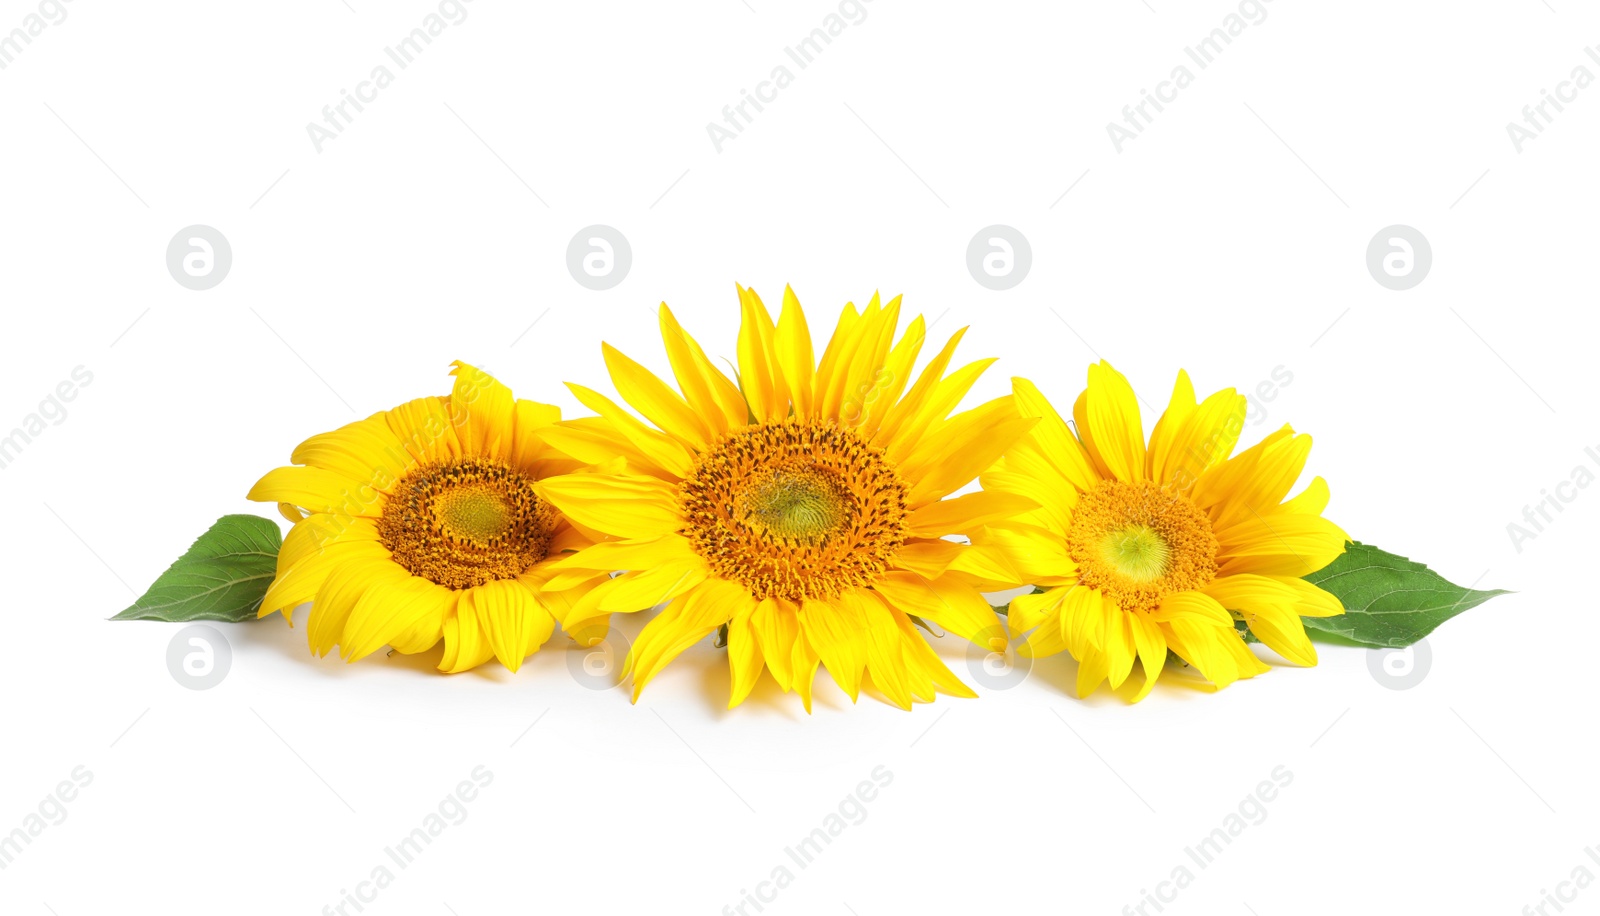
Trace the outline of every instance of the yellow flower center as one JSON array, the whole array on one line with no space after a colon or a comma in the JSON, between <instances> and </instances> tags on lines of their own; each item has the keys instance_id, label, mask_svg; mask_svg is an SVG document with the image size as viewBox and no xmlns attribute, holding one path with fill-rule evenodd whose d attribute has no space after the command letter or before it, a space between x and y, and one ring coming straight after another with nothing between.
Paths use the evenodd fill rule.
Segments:
<instances>
[{"instance_id":1,"label":"yellow flower center","mask_svg":"<svg viewBox=\"0 0 1600 916\"><path fill-rule=\"evenodd\" d=\"M796 601L836 596L846 589L868 585L884 572L905 539L906 488L882 453L851 430L834 425L793 421L750 427L726 437L703 455L679 491L686 524L682 531L717 576L745 584L756 599L778 596Z\"/></svg>"},{"instance_id":2,"label":"yellow flower center","mask_svg":"<svg viewBox=\"0 0 1600 916\"><path fill-rule=\"evenodd\" d=\"M401 477L386 503L377 527L380 539L397 563L413 574L449 588L466 589L499 579L514 578L545 557L559 515L535 495L532 480L494 460L466 458L417 468Z\"/></svg>"},{"instance_id":3,"label":"yellow flower center","mask_svg":"<svg viewBox=\"0 0 1600 916\"><path fill-rule=\"evenodd\" d=\"M1144 583L1156 580L1165 572L1167 563L1171 555L1171 550L1166 543L1152 528L1142 524L1137 524L1106 534L1101 543L1101 558L1123 576L1135 582Z\"/></svg>"},{"instance_id":4,"label":"yellow flower center","mask_svg":"<svg viewBox=\"0 0 1600 916\"><path fill-rule=\"evenodd\" d=\"M736 514L745 518L752 529L767 535L769 539L786 540L804 544L817 544L838 529L846 516L849 499L833 474L800 463L760 471L736 496Z\"/></svg>"},{"instance_id":5,"label":"yellow flower center","mask_svg":"<svg viewBox=\"0 0 1600 916\"><path fill-rule=\"evenodd\" d=\"M1094 489L1080 495L1067 535L1067 551L1079 567L1079 583L1099 590L1124 610L1153 611L1167 594L1202 588L1216 576L1218 544L1208 517L1185 496L1150 483L1102 482Z\"/></svg>"}]
</instances>

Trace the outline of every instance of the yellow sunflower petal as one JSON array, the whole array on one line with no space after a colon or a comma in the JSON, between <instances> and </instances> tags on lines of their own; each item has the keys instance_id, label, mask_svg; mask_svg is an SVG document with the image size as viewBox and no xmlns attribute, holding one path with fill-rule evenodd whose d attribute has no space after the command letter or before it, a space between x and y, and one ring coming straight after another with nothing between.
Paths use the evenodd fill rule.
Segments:
<instances>
[{"instance_id":1,"label":"yellow sunflower petal","mask_svg":"<svg viewBox=\"0 0 1600 916\"><path fill-rule=\"evenodd\" d=\"M847 303L842 312L833 337L829 340L816 376L815 405L817 417L825 419L840 419L844 413L843 406L848 398L856 356L867 338L875 337L874 328L881 309L876 293L865 308L858 312L853 303Z\"/></svg>"},{"instance_id":2,"label":"yellow sunflower petal","mask_svg":"<svg viewBox=\"0 0 1600 916\"><path fill-rule=\"evenodd\" d=\"M1015 417L1010 397L998 399L998 405L991 410L977 408L972 413L984 412L971 422L957 426L954 422L945 430L929 438L928 442L944 457L936 460L932 451L907 472L915 481L907 500L912 506L920 506L949 494L970 482L995 463L1005 451L1023 437L1036 422L1034 418Z\"/></svg>"},{"instance_id":3,"label":"yellow sunflower petal","mask_svg":"<svg viewBox=\"0 0 1600 916\"><path fill-rule=\"evenodd\" d=\"M933 700L935 691L958 697L973 698L978 696L971 688L954 675L927 643L907 615L895 609L890 609L901 636L902 657L907 667L908 686L917 698L929 701Z\"/></svg>"},{"instance_id":4,"label":"yellow sunflower petal","mask_svg":"<svg viewBox=\"0 0 1600 916\"><path fill-rule=\"evenodd\" d=\"M873 684L900 708L909 710L912 706L912 695L909 673L904 662L901 644L903 639L892 612L877 594L862 589L844 593L845 600L856 603L864 624L867 673Z\"/></svg>"},{"instance_id":5,"label":"yellow sunflower petal","mask_svg":"<svg viewBox=\"0 0 1600 916\"><path fill-rule=\"evenodd\" d=\"M1011 447L1000 460L981 473L979 479L984 491L1007 492L1028 498L1040 505L1037 510L1019 515L1016 521L1045 528L1063 539L1071 522L1072 511L1079 501L1079 492L1040 451L1035 441L1026 438Z\"/></svg>"},{"instance_id":6,"label":"yellow sunflower petal","mask_svg":"<svg viewBox=\"0 0 1600 916\"><path fill-rule=\"evenodd\" d=\"M602 344L602 352L613 382L622 398L663 431L694 449L704 450L712 431L703 417L690 407L682 397L645 368L608 344Z\"/></svg>"},{"instance_id":7,"label":"yellow sunflower petal","mask_svg":"<svg viewBox=\"0 0 1600 916\"><path fill-rule=\"evenodd\" d=\"M887 448L896 446L904 439L914 444L916 435L902 436L902 427L908 425L914 417L918 416L939 385L945 371L967 329L963 327L953 334L938 354L926 365L909 391L888 410L876 432L875 441Z\"/></svg>"},{"instance_id":8,"label":"yellow sunflower petal","mask_svg":"<svg viewBox=\"0 0 1600 916\"><path fill-rule=\"evenodd\" d=\"M1099 590L1083 586L1070 588L1063 600L1060 621L1061 635L1072 655L1081 662L1104 652L1106 641L1105 631L1109 615L1107 605L1111 603L1111 609L1116 610L1115 605L1108 601Z\"/></svg>"},{"instance_id":9,"label":"yellow sunflower petal","mask_svg":"<svg viewBox=\"0 0 1600 916\"><path fill-rule=\"evenodd\" d=\"M792 288L786 286L781 310L775 333L775 352L777 364L791 397L796 416L808 418L814 416L814 392L816 373L811 340L805 317Z\"/></svg>"},{"instance_id":10,"label":"yellow sunflower petal","mask_svg":"<svg viewBox=\"0 0 1600 916\"><path fill-rule=\"evenodd\" d=\"M555 628L555 619L540 603L531 589L518 580L496 580L471 589L473 609L477 612L480 627L501 664L513 672L517 671L532 647L543 646Z\"/></svg>"},{"instance_id":11,"label":"yellow sunflower petal","mask_svg":"<svg viewBox=\"0 0 1600 916\"><path fill-rule=\"evenodd\" d=\"M595 392L575 385L568 385L580 402L602 416L572 420L540 430L540 438L553 448L590 465L604 465L620 457L631 470L676 481L692 471L694 457L679 441L646 426L617 405Z\"/></svg>"},{"instance_id":12,"label":"yellow sunflower petal","mask_svg":"<svg viewBox=\"0 0 1600 916\"><path fill-rule=\"evenodd\" d=\"M907 570L927 579L936 578L944 573L952 563L959 559L964 545L951 541L936 539L918 539L905 542L896 553L893 560L893 568Z\"/></svg>"},{"instance_id":13,"label":"yellow sunflower petal","mask_svg":"<svg viewBox=\"0 0 1600 916\"><path fill-rule=\"evenodd\" d=\"M1108 363L1102 362L1090 367L1087 394L1087 417L1092 436L1091 440L1101 459L1117 479L1132 482L1145 479L1145 441L1137 399L1128 380Z\"/></svg>"},{"instance_id":14,"label":"yellow sunflower petal","mask_svg":"<svg viewBox=\"0 0 1600 916\"><path fill-rule=\"evenodd\" d=\"M1264 449L1251 474L1245 479L1233 482L1226 492L1219 494L1214 513L1215 524L1223 526L1236 519L1241 519L1254 512L1277 508L1284 500L1302 473L1312 445L1312 436L1298 435L1283 438Z\"/></svg>"},{"instance_id":15,"label":"yellow sunflower petal","mask_svg":"<svg viewBox=\"0 0 1600 916\"><path fill-rule=\"evenodd\" d=\"M996 359L989 358L967 364L939 382L914 413L908 416L885 445L885 449L893 460L905 460L923 445L923 439L935 425L943 421L965 396L981 375Z\"/></svg>"},{"instance_id":16,"label":"yellow sunflower petal","mask_svg":"<svg viewBox=\"0 0 1600 916\"><path fill-rule=\"evenodd\" d=\"M1214 625L1232 627L1234 621L1225 606L1206 593L1192 591L1168 594L1163 598L1159 607L1152 616L1158 622L1165 623L1180 619L1189 619Z\"/></svg>"},{"instance_id":17,"label":"yellow sunflower petal","mask_svg":"<svg viewBox=\"0 0 1600 916\"><path fill-rule=\"evenodd\" d=\"M1271 670L1251 653L1231 623L1224 627L1192 617L1179 617L1160 624L1169 648L1192 665L1219 690L1240 679L1251 677Z\"/></svg>"},{"instance_id":18,"label":"yellow sunflower petal","mask_svg":"<svg viewBox=\"0 0 1600 916\"><path fill-rule=\"evenodd\" d=\"M848 366L843 366L842 384L830 392L830 402L823 405L819 414L825 419L830 418L847 425L858 422L866 407L880 395L879 389L884 381L884 365L890 351L894 331L898 323L901 301L898 296L885 306L878 306L878 294L874 293L871 303L856 327L859 338L851 354ZM838 401L831 400L837 394Z\"/></svg>"},{"instance_id":19,"label":"yellow sunflower petal","mask_svg":"<svg viewBox=\"0 0 1600 916\"><path fill-rule=\"evenodd\" d=\"M1314 666L1318 655L1301 622L1301 616L1330 616L1344 612L1338 600L1310 583L1299 580L1247 574L1217 578L1204 589L1205 593L1229 609L1241 613L1257 638L1282 657L1297 665Z\"/></svg>"},{"instance_id":20,"label":"yellow sunflower petal","mask_svg":"<svg viewBox=\"0 0 1600 916\"><path fill-rule=\"evenodd\" d=\"M855 703L858 697L861 679L867 660L864 630L867 626L858 603L840 599L827 601L806 600L801 604L799 616L800 625L808 644L813 647L832 678Z\"/></svg>"},{"instance_id":21,"label":"yellow sunflower petal","mask_svg":"<svg viewBox=\"0 0 1600 916\"><path fill-rule=\"evenodd\" d=\"M655 607L693 589L708 577L709 570L703 559L696 557L663 566L648 568L617 577L605 590L597 605L600 611L630 613Z\"/></svg>"},{"instance_id":22,"label":"yellow sunflower petal","mask_svg":"<svg viewBox=\"0 0 1600 916\"><path fill-rule=\"evenodd\" d=\"M634 539L658 537L673 533L681 523L676 487L655 478L621 474L609 475L579 473L544 479L535 485L536 492L570 518L586 526L619 538Z\"/></svg>"},{"instance_id":23,"label":"yellow sunflower petal","mask_svg":"<svg viewBox=\"0 0 1600 916\"><path fill-rule=\"evenodd\" d=\"M821 661L820 657L810 645L802 628L794 641L791 655L792 681L795 691L801 698L804 708L809 715L812 711L813 690L816 671Z\"/></svg>"},{"instance_id":24,"label":"yellow sunflower petal","mask_svg":"<svg viewBox=\"0 0 1600 916\"><path fill-rule=\"evenodd\" d=\"M724 580L711 579L698 588L678 597L641 631L630 652L625 668L633 676L633 699L635 703L644 688L664 666L690 646L700 641L754 602L744 588Z\"/></svg>"},{"instance_id":25,"label":"yellow sunflower petal","mask_svg":"<svg viewBox=\"0 0 1600 916\"><path fill-rule=\"evenodd\" d=\"M656 567L690 560L698 556L685 538L674 534L658 537L602 542L551 561L552 569L557 572L572 571L580 573L595 571L616 572L630 570L647 570Z\"/></svg>"},{"instance_id":26,"label":"yellow sunflower petal","mask_svg":"<svg viewBox=\"0 0 1600 916\"><path fill-rule=\"evenodd\" d=\"M309 646L318 656L325 656L335 646L343 635L346 622L357 604L370 589L380 586L391 586L409 578L409 574L386 556L368 556L348 559L336 565L328 574L314 600L307 628Z\"/></svg>"},{"instance_id":27,"label":"yellow sunflower petal","mask_svg":"<svg viewBox=\"0 0 1600 916\"><path fill-rule=\"evenodd\" d=\"M454 593L425 579L412 576L384 581L368 589L353 606L345 622L340 642L341 655L349 662L354 662L395 641L422 622L428 620L441 620L446 609L455 603Z\"/></svg>"},{"instance_id":28,"label":"yellow sunflower petal","mask_svg":"<svg viewBox=\"0 0 1600 916\"><path fill-rule=\"evenodd\" d=\"M1337 525L1318 516L1284 513L1254 515L1227 528L1217 529L1216 535L1221 545L1218 576L1251 573L1301 577L1322 568L1344 552L1348 537Z\"/></svg>"},{"instance_id":29,"label":"yellow sunflower petal","mask_svg":"<svg viewBox=\"0 0 1600 916\"><path fill-rule=\"evenodd\" d=\"M998 629L999 621L992 607L978 590L950 575L929 581L913 573L889 571L885 573L873 584L873 588L893 605L905 613L933 621L962 638L977 642L985 634Z\"/></svg>"},{"instance_id":30,"label":"yellow sunflower petal","mask_svg":"<svg viewBox=\"0 0 1600 916\"><path fill-rule=\"evenodd\" d=\"M945 569L946 575L954 581L961 581L982 591L1001 591L1028 584L1010 561L1010 557L1005 551L993 544L979 543L968 545L961 545L956 557ZM978 538L990 529L980 529ZM936 579L941 577L936 575L928 577Z\"/></svg>"},{"instance_id":31,"label":"yellow sunflower petal","mask_svg":"<svg viewBox=\"0 0 1600 916\"><path fill-rule=\"evenodd\" d=\"M1186 412L1182 423L1178 425L1166 453L1158 483L1170 484L1180 491L1188 491L1210 469L1228 459L1243 429L1248 404L1246 399L1230 388L1210 395L1193 410Z\"/></svg>"},{"instance_id":32,"label":"yellow sunflower petal","mask_svg":"<svg viewBox=\"0 0 1600 916\"><path fill-rule=\"evenodd\" d=\"M776 329L769 313L753 290L739 287L742 316L737 346L740 384L753 416L759 421L779 421L789 413L789 392L776 361L775 348Z\"/></svg>"},{"instance_id":33,"label":"yellow sunflower petal","mask_svg":"<svg viewBox=\"0 0 1600 916\"><path fill-rule=\"evenodd\" d=\"M1006 615L1008 627L1014 634L1021 634L1055 621L1067 591L1067 587L1057 587L1042 591L1018 596L1010 601Z\"/></svg>"},{"instance_id":34,"label":"yellow sunflower petal","mask_svg":"<svg viewBox=\"0 0 1600 916\"><path fill-rule=\"evenodd\" d=\"M536 471L541 463L548 459L548 449L540 433L560 422L561 416L559 407L519 398L514 404L512 436L508 451L508 460L512 467L528 471Z\"/></svg>"},{"instance_id":35,"label":"yellow sunflower petal","mask_svg":"<svg viewBox=\"0 0 1600 916\"><path fill-rule=\"evenodd\" d=\"M1240 513L1245 507L1234 496L1241 491L1248 497L1259 484L1256 478L1262 469L1261 462L1270 452L1286 457L1282 451L1285 446L1292 451L1309 450L1309 439L1295 444L1292 428L1286 425L1264 437L1262 441L1243 452L1213 466L1199 476L1189 494L1192 501L1204 508L1218 507L1213 514L1219 523L1226 524L1222 517L1228 505ZM1261 512L1277 505L1294 481L1290 480L1276 499L1258 499L1247 504ZM1303 454L1299 463L1303 467Z\"/></svg>"},{"instance_id":36,"label":"yellow sunflower petal","mask_svg":"<svg viewBox=\"0 0 1600 916\"><path fill-rule=\"evenodd\" d=\"M358 556L385 558L389 555L379 543L375 525L368 519L340 519L325 515L315 515L296 524L285 538L278 554L276 574L257 613L260 618L282 609L286 617L293 608L312 599L331 570L341 562Z\"/></svg>"},{"instance_id":37,"label":"yellow sunflower petal","mask_svg":"<svg viewBox=\"0 0 1600 916\"><path fill-rule=\"evenodd\" d=\"M1118 689L1128 677L1138 656L1137 643L1130 618L1135 615L1112 608L1107 615L1105 653L1108 664L1107 678L1112 689Z\"/></svg>"},{"instance_id":38,"label":"yellow sunflower petal","mask_svg":"<svg viewBox=\"0 0 1600 916\"><path fill-rule=\"evenodd\" d=\"M407 402L382 414L386 423L416 461L423 463L434 463L457 459L463 454L448 397L424 397Z\"/></svg>"},{"instance_id":39,"label":"yellow sunflower petal","mask_svg":"<svg viewBox=\"0 0 1600 916\"><path fill-rule=\"evenodd\" d=\"M632 562L613 566L602 559L591 559L587 556L611 544L629 544L638 542L610 542L596 545L573 554L572 558L586 565L566 567L559 565L562 561L557 561L545 570L536 584L541 590L562 591L575 588L593 580L597 576L631 569L644 571L669 565L680 566L697 556L688 550L686 541L680 538L670 537L642 542L652 547L639 547L631 552L635 557L657 556L661 559L648 562ZM663 545L669 542L684 546L658 550L654 545ZM604 564L604 569L587 568L591 564ZM651 604L629 609L638 610L655 606Z\"/></svg>"},{"instance_id":40,"label":"yellow sunflower petal","mask_svg":"<svg viewBox=\"0 0 1600 916\"><path fill-rule=\"evenodd\" d=\"M983 491L930 503L912 512L907 521L908 530L913 536L940 537L952 534L968 534L972 529L998 521L1006 520L1039 507L1038 503L1029 497L1013 493Z\"/></svg>"},{"instance_id":41,"label":"yellow sunflower petal","mask_svg":"<svg viewBox=\"0 0 1600 916\"><path fill-rule=\"evenodd\" d=\"M1058 412L1030 380L1023 378L1012 378L1013 391L1019 416L1036 418L1040 421L1031 431L1032 437L1038 444L1041 455L1045 457L1068 483L1082 490L1092 489L1100 480L1088 453Z\"/></svg>"},{"instance_id":42,"label":"yellow sunflower petal","mask_svg":"<svg viewBox=\"0 0 1600 916\"><path fill-rule=\"evenodd\" d=\"M745 425L748 415L748 408L735 383L711 363L698 343L679 324L666 304L660 306L659 323L672 369L686 400L706 423L712 432L719 434L730 428Z\"/></svg>"},{"instance_id":43,"label":"yellow sunflower petal","mask_svg":"<svg viewBox=\"0 0 1600 916\"><path fill-rule=\"evenodd\" d=\"M980 546L992 546L1001 552L1011 567L1017 571L1019 583L1043 586L1069 585L1078 581L1078 566L1068 553L1064 541L1047 529L1019 523L997 523L987 528L973 539Z\"/></svg>"},{"instance_id":44,"label":"yellow sunflower petal","mask_svg":"<svg viewBox=\"0 0 1600 916\"><path fill-rule=\"evenodd\" d=\"M434 615L425 615L411 626L390 638L389 644L395 652L406 655L415 655L429 650L438 645L443 638L442 628L446 614L453 612L455 606L454 594L441 613Z\"/></svg>"},{"instance_id":45,"label":"yellow sunflower petal","mask_svg":"<svg viewBox=\"0 0 1600 916\"><path fill-rule=\"evenodd\" d=\"M388 492L392 485L414 462L403 444L390 428L383 415L379 414L313 437L300 444L291 455L291 462L334 472L351 481L369 484L379 491Z\"/></svg>"},{"instance_id":46,"label":"yellow sunflower petal","mask_svg":"<svg viewBox=\"0 0 1600 916\"><path fill-rule=\"evenodd\" d=\"M756 685L764 668L763 654L752 624L754 608L741 607L728 622L727 649L731 675L731 689L728 709L735 708L745 700Z\"/></svg>"},{"instance_id":47,"label":"yellow sunflower petal","mask_svg":"<svg viewBox=\"0 0 1600 916\"><path fill-rule=\"evenodd\" d=\"M1274 581L1293 592L1295 597L1292 606L1296 615L1302 617L1327 617L1342 615L1346 610L1338 597L1301 578L1290 576L1268 576Z\"/></svg>"},{"instance_id":48,"label":"yellow sunflower petal","mask_svg":"<svg viewBox=\"0 0 1600 916\"><path fill-rule=\"evenodd\" d=\"M873 388L862 397L859 412L841 408L840 420L870 438L876 437L882 423L911 381L911 375L915 362L926 339L925 319L919 315L912 320L907 329L885 359L881 373L873 382Z\"/></svg>"},{"instance_id":49,"label":"yellow sunflower petal","mask_svg":"<svg viewBox=\"0 0 1600 916\"><path fill-rule=\"evenodd\" d=\"M450 416L463 452L472 456L505 457L511 451L513 432L514 398L510 390L487 373L458 360L453 365L452 374L456 380L451 396Z\"/></svg>"},{"instance_id":50,"label":"yellow sunflower petal","mask_svg":"<svg viewBox=\"0 0 1600 916\"><path fill-rule=\"evenodd\" d=\"M437 669L445 673L459 673L478 667L494 657L494 649L476 605L475 590L465 590L457 593L457 601L453 613L447 612L443 626L445 650Z\"/></svg>"},{"instance_id":51,"label":"yellow sunflower petal","mask_svg":"<svg viewBox=\"0 0 1600 916\"><path fill-rule=\"evenodd\" d=\"M1144 682L1132 701L1139 702L1151 692L1164 668L1167 654L1167 642L1161 626L1149 615L1141 612L1132 612L1127 615L1133 639L1143 672Z\"/></svg>"},{"instance_id":52,"label":"yellow sunflower petal","mask_svg":"<svg viewBox=\"0 0 1600 916\"><path fill-rule=\"evenodd\" d=\"M1326 508L1330 498L1330 492L1327 482L1320 476L1314 478L1301 493L1281 504L1279 511L1298 514L1320 515Z\"/></svg>"},{"instance_id":53,"label":"yellow sunflower petal","mask_svg":"<svg viewBox=\"0 0 1600 916\"><path fill-rule=\"evenodd\" d=\"M798 609L790 603L781 599L767 598L757 604L750 617L750 628L768 668L781 688L786 692L792 688L794 677L792 665L795 641L799 632Z\"/></svg>"},{"instance_id":54,"label":"yellow sunflower petal","mask_svg":"<svg viewBox=\"0 0 1600 916\"><path fill-rule=\"evenodd\" d=\"M353 480L343 474L315 467L287 466L270 470L252 487L247 496L249 500L293 504L315 513L349 516L378 517L384 504L384 494L366 482Z\"/></svg>"},{"instance_id":55,"label":"yellow sunflower petal","mask_svg":"<svg viewBox=\"0 0 1600 916\"><path fill-rule=\"evenodd\" d=\"M1147 457L1150 479L1160 482L1168 481L1168 461L1180 431L1198 406L1192 383L1186 371L1180 369L1167 407L1157 422L1150 436Z\"/></svg>"},{"instance_id":56,"label":"yellow sunflower petal","mask_svg":"<svg viewBox=\"0 0 1600 916\"><path fill-rule=\"evenodd\" d=\"M1107 650L1095 649L1088 652L1085 658L1079 660L1076 682L1076 693L1079 698L1089 697L1106 679L1111 667L1111 657Z\"/></svg>"},{"instance_id":57,"label":"yellow sunflower petal","mask_svg":"<svg viewBox=\"0 0 1600 916\"><path fill-rule=\"evenodd\" d=\"M1018 654L1027 658L1043 658L1069 650L1058 617L1053 616L1031 631L1022 645L1017 648Z\"/></svg>"}]
</instances>

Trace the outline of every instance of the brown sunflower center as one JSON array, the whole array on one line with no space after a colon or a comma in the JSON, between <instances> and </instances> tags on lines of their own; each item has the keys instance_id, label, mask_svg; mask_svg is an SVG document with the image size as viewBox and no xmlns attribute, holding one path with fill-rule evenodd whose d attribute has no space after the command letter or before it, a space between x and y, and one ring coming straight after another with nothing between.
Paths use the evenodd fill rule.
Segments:
<instances>
[{"instance_id":1,"label":"brown sunflower center","mask_svg":"<svg viewBox=\"0 0 1600 916\"><path fill-rule=\"evenodd\" d=\"M682 531L717 576L746 584L755 598L782 597L797 601L807 598L835 597L846 589L868 585L885 570L905 539L906 488L882 453L854 432L834 425L791 421L752 427L729 436L703 455L679 491L687 525Z\"/></svg>"},{"instance_id":2,"label":"brown sunflower center","mask_svg":"<svg viewBox=\"0 0 1600 916\"><path fill-rule=\"evenodd\" d=\"M1154 610L1166 594L1202 588L1216 576L1218 544L1207 515L1181 494L1151 484L1105 481L1079 497L1067 535L1067 551L1079 567L1079 582L1112 598L1123 610Z\"/></svg>"},{"instance_id":3,"label":"brown sunflower center","mask_svg":"<svg viewBox=\"0 0 1600 916\"><path fill-rule=\"evenodd\" d=\"M554 509L534 495L533 480L491 459L465 458L450 462L416 468L400 478L387 502L377 526L380 539L395 561L413 574L450 588L465 589L494 580L514 578L545 557L558 516Z\"/></svg>"}]
</instances>

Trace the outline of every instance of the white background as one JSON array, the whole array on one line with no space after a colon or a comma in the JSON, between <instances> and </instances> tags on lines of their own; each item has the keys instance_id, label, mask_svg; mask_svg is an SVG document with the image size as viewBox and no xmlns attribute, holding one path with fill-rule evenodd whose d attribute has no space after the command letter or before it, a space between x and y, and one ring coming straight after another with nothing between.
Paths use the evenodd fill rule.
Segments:
<instances>
[{"instance_id":1,"label":"white background","mask_svg":"<svg viewBox=\"0 0 1600 916\"><path fill-rule=\"evenodd\" d=\"M908 912L1124 912L1184 864L1195 874L1167 913L1519 913L1586 863L1600 809L1593 791L1594 487L1519 551L1505 529L1599 448L1593 373L1600 86L1583 91L1519 154L1505 128L1587 59L1600 17L1574 0L1336 5L1277 0L1203 72L1182 53L1238 8L1226 2L942 3L877 0L804 71L782 53L838 8L825 2L518 4L478 0L319 154L305 131L436 6L307 0L268 4L75 2L0 73L2 428L19 423L78 365L94 374L67 411L0 473L6 582L0 833L17 826L80 764L94 780L0 875L0 909L9 914L320 913L386 863L397 875L366 912L474 916L507 912L722 913L784 865L795 875L766 912L868 916ZM1380 685L1363 650L1325 646L1317 669L1282 668L1214 695L1171 675L1143 704L1070 698L1071 660L1041 661L1022 685L902 711L867 696L855 707L823 676L813 716L769 683L731 713L724 654L699 645L654 682L639 705L577 683L560 637L515 675L493 667L446 679L422 659L314 660L302 623L222 624L235 654L225 682L200 693L174 683L164 657L177 625L107 622L221 513L261 511L242 494L303 438L412 397L446 391L451 359L490 367L520 395L577 408L561 381L602 387L601 338L664 371L652 309L665 298L715 358L734 355L737 280L776 303L787 281L826 329L845 300L899 292L944 335L971 323L964 354L1001 357L973 395L992 398L1023 373L1067 407L1095 357L1111 359L1158 406L1182 366L1204 392L1292 373L1247 439L1287 421L1317 437L1310 464L1334 489L1328 514L1358 538L1425 561L1458 583L1517 590L1451 622L1431 638L1432 670L1410 691ZM564 268L568 239L594 222L615 226L632 242L632 273L604 293L581 288ZM1017 227L1032 242L1032 273L1008 292L980 288L964 265L968 240L993 222ZM217 227L233 245L232 273L211 291L182 289L164 267L168 240L195 223ZM1364 266L1368 240L1398 222L1431 240L1432 273L1406 293L1381 288ZM494 781L407 870L383 856L480 764ZM807 869L784 855L880 765L894 780ZM1281 764L1294 780L1207 869L1184 856ZM1119 155L1105 125L1185 62L1196 79ZM794 82L718 153L704 127L782 63ZM37 4L4 0L0 31L18 26ZM969 681L962 648L947 637L937 647Z\"/></svg>"}]
</instances>

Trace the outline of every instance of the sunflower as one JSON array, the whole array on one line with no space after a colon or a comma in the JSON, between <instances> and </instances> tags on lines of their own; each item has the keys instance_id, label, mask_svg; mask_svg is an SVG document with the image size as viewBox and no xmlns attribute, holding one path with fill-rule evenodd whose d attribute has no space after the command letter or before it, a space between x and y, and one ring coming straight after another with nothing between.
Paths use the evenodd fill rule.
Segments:
<instances>
[{"instance_id":1,"label":"sunflower","mask_svg":"<svg viewBox=\"0 0 1600 916\"><path fill-rule=\"evenodd\" d=\"M293 524L280 551L276 575L258 612L263 617L313 601L307 630L311 650L323 657L337 645L347 662L363 658L386 644L405 655L423 652L445 640L439 670L454 674L495 658L512 671L550 638L558 618L584 590L607 577L567 577L559 589L544 588L558 556L594 541L536 493L536 482L546 475L571 473L581 465L547 447L540 435L560 420L558 407L513 398L511 391L486 373L457 361L452 395L421 398L306 440L290 456L295 465L271 470L249 491L250 499L274 502ZM604 619L593 619L582 641L591 644L603 636Z\"/></svg>"},{"instance_id":2,"label":"sunflower","mask_svg":"<svg viewBox=\"0 0 1600 916\"><path fill-rule=\"evenodd\" d=\"M973 697L916 632L923 618L972 641L1004 632L980 589L1005 588L1019 581L995 551L941 539L1037 506L1025 497L981 493L940 501L973 479L1031 427L1008 395L950 417L991 359L944 374L963 332L957 332L915 379L912 371L926 335L919 316L895 343L901 300L846 306L818 361L800 303L787 288L777 323L754 292L739 287L742 317L737 346L738 380L723 374L662 304L659 323L679 391L606 344L603 355L616 389L653 427L590 388L569 386L597 418L570 422L544 435L567 454L596 463L617 459L607 472L545 478L535 490L577 523L614 538L557 562L556 584L615 569L630 571L586 593L564 619L568 628L585 626L590 617L666 604L635 640L623 669L633 676L633 699L669 661L713 632L724 632L732 679L730 708L743 702L766 669L782 689L798 691L808 711L819 663L855 702L865 674L878 691L903 709L941 693Z\"/></svg>"},{"instance_id":3,"label":"sunflower","mask_svg":"<svg viewBox=\"0 0 1600 916\"><path fill-rule=\"evenodd\" d=\"M1246 645L1234 622L1237 616L1260 641L1293 664L1315 665L1317 656L1299 618L1342 614L1340 600L1300 578L1324 566L1344 551L1348 537L1322 514L1330 493L1320 476L1292 499L1285 499L1304 468L1312 441L1286 425L1243 453L1230 457L1243 426L1247 400L1230 388L1198 402L1187 374L1180 371L1168 406L1146 444L1137 400L1127 380L1104 361L1089 368L1087 390L1076 400L1071 428L1031 382L1014 379L1018 411L1039 421L1031 433L981 476L984 490L1030 498L1041 506L1017 520L990 525L977 541L1005 548L1022 575L1040 590L1012 600L1007 623L1018 634L1031 631L1022 652L1037 657L1068 650L1079 661L1077 692L1085 697L1107 680L1115 690L1128 678L1137 657L1145 676L1135 702L1151 690L1171 650L1219 688L1269 670Z\"/></svg>"}]
</instances>

